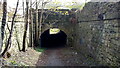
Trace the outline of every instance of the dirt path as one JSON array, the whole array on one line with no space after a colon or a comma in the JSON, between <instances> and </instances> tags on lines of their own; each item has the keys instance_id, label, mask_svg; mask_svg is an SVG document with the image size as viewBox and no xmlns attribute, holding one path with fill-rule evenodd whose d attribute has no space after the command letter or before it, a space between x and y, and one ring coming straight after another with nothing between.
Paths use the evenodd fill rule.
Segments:
<instances>
[{"instance_id":1,"label":"dirt path","mask_svg":"<svg viewBox=\"0 0 120 68\"><path fill-rule=\"evenodd\" d=\"M63 64L59 58L58 59L59 55L58 57L56 50L55 51L53 50L47 59L48 61L46 64L46 66L63 66Z\"/></svg>"},{"instance_id":2,"label":"dirt path","mask_svg":"<svg viewBox=\"0 0 120 68\"><path fill-rule=\"evenodd\" d=\"M3 65L10 66L15 66L13 65L18 66L87 66L94 65L92 66L97 65L99 64L97 63L96 63L95 59L91 58L92 57L87 56L84 54L79 53L74 49L70 47L63 47L65 48L60 48L48 49L43 52L37 52L33 49L29 48L26 52L20 52L13 54L10 58L6 59L5 60L5 64Z\"/></svg>"},{"instance_id":3,"label":"dirt path","mask_svg":"<svg viewBox=\"0 0 120 68\"><path fill-rule=\"evenodd\" d=\"M60 57L60 53L59 53L61 48L56 48L58 49L49 49L44 52L41 54L39 59L37 63L37 66L64 66L64 64L63 64L61 59L58 57Z\"/></svg>"},{"instance_id":4,"label":"dirt path","mask_svg":"<svg viewBox=\"0 0 120 68\"><path fill-rule=\"evenodd\" d=\"M49 49L44 52L40 55L37 63L35 64L38 66L81 66L96 65L97 64L94 59L90 59L79 53L77 53L73 48L73 50L70 48L58 48L56 49Z\"/></svg>"}]
</instances>

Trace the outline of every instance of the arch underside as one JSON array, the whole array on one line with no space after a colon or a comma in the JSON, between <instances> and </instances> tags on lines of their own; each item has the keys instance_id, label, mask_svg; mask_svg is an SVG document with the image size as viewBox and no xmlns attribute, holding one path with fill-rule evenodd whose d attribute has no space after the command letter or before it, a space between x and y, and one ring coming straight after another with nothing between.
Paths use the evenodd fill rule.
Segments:
<instances>
[{"instance_id":1,"label":"arch underside","mask_svg":"<svg viewBox=\"0 0 120 68\"><path fill-rule=\"evenodd\" d=\"M55 34L50 34L49 31L51 29L47 29L49 30L44 31L41 35L40 39L41 47L49 48L54 47L60 47L65 46L67 39L67 35L61 30L60 29L59 33Z\"/></svg>"}]
</instances>

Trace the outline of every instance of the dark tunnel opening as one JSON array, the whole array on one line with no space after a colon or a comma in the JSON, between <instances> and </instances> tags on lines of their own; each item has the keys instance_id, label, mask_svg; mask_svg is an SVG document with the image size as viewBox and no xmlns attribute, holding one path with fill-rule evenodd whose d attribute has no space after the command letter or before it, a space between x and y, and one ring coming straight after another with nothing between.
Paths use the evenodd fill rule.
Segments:
<instances>
[{"instance_id":1,"label":"dark tunnel opening","mask_svg":"<svg viewBox=\"0 0 120 68\"><path fill-rule=\"evenodd\" d=\"M41 43L40 47L43 48L52 48L65 47L67 40L67 35L61 30L56 34L50 34L49 31L51 29L49 29L45 31L41 34L40 39L40 43Z\"/></svg>"}]
</instances>

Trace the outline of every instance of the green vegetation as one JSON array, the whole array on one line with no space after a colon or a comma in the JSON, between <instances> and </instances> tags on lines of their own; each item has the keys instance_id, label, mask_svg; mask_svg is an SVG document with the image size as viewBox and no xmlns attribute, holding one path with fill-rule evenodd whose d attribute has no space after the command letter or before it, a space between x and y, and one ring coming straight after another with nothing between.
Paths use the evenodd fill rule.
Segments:
<instances>
[{"instance_id":1,"label":"green vegetation","mask_svg":"<svg viewBox=\"0 0 120 68\"><path fill-rule=\"evenodd\" d=\"M43 48L35 47L37 48L33 48L38 52L43 52L47 49Z\"/></svg>"},{"instance_id":2,"label":"green vegetation","mask_svg":"<svg viewBox=\"0 0 120 68\"><path fill-rule=\"evenodd\" d=\"M17 64L16 61L11 61L10 60L11 64L16 65Z\"/></svg>"}]
</instances>

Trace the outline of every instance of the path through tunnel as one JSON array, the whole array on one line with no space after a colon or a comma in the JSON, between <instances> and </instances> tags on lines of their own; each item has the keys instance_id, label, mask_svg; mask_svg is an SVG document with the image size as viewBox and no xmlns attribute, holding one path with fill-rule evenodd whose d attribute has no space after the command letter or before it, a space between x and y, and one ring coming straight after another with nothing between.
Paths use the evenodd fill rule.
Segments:
<instances>
[{"instance_id":1,"label":"path through tunnel","mask_svg":"<svg viewBox=\"0 0 120 68\"><path fill-rule=\"evenodd\" d=\"M60 31L54 34L50 34L50 30L52 29L49 29L45 31L41 34L40 39L41 46L40 44L41 48L51 48L64 47L66 44L67 39L67 35L61 30L58 30Z\"/></svg>"}]
</instances>

